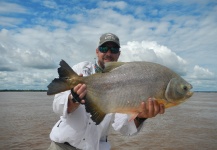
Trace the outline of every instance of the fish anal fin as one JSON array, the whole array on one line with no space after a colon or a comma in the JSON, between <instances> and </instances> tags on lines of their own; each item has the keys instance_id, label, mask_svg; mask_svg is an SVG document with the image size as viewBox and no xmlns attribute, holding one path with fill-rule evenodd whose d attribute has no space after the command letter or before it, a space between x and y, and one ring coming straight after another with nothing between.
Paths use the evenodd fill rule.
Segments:
<instances>
[{"instance_id":1,"label":"fish anal fin","mask_svg":"<svg viewBox=\"0 0 217 150\"><path fill-rule=\"evenodd\" d=\"M106 114L105 112L101 110L99 106L94 103L93 101L89 101L88 98L86 98L85 103L85 107L87 112L91 114L91 119L94 120L92 121L96 123L96 125L99 125L102 121L104 118Z\"/></svg>"},{"instance_id":2,"label":"fish anal fin","mask_svg":"<svg viewBox=\"0 0 217 150\"><path fill-rule=\"evenodd\" d=\"M138 116L139 112L135 112L131 114L130 115L130 119L127 121L131 122L132 121Z\"/></svg>"}]
</instances>

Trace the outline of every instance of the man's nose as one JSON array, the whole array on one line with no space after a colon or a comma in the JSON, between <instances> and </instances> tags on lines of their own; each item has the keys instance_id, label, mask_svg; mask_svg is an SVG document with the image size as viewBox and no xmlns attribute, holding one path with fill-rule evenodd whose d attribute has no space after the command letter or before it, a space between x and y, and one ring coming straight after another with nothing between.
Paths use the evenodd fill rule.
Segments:
<instances>
[{"instance_id":1,"label":"man's nose","mask_svg":"<svg viewBox=\"0 0 217 150\"><path fill-rule=\"evenodd\" d=\"M111 54L111 50L109 48L106 54Z\"/></svg>"}]
</instances>

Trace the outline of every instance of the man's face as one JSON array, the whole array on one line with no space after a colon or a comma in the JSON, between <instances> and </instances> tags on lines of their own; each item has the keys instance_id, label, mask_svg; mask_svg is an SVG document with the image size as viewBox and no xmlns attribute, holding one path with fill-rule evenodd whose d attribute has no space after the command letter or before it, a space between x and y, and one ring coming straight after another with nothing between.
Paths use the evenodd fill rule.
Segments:
<instances>
[{"instance_id":1,"label":"man's face","mask_svg":"<svg viewBox=\"0 0 217 150\"><path fill-rule=\"evenodd\" d=\"M104 47L109 47L108 51L106 52L101 52L98 47L96 50L96 54L98 58L98 62L101 67L104 68L104 63L108 62L117 61L120 55L120 51L119 51L116 53L112 53L111 47L112 48L117 48L117 45L115 43L111 42L107 42L101 46Z\"/></svg>"}]
</instances>

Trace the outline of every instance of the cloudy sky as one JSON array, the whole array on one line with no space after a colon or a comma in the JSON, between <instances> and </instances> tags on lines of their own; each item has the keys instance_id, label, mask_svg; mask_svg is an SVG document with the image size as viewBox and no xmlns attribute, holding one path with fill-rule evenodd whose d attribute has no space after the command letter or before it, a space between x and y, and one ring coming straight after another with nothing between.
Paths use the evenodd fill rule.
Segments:
<instances>
[{"instance_id":1,"label":"cloudy sky","mask_svg":"<svg viewBox=\"0 0 217 150\"><path fill-rule=\"evenodd\" d=\"M121 54L120 61L148 61L160 63L172 69L193 85L195 91L217 91L217 5L217 0L128 0L124 1L112 0L105 1L91 0L0 0L0 90L5 89L47 89L47 85L51 82L53 78L58 77L57 70L59 62L62 58L72 66L81 61L94 61L96 48L99 40L100 35L106 32L112 32L119 36L121 43Z\"/></svg>"}]
</instances>

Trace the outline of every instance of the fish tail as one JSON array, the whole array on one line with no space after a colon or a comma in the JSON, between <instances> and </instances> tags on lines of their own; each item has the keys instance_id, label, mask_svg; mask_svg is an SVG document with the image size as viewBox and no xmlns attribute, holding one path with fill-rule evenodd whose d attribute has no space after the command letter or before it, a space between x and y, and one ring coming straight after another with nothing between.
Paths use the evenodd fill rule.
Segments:
<instances>
[{"instance_id":1,"label":"fish tail","mask_svg":"<svg viewBox=\"0 0 217 150\"><path fill-rule=\"evenodd\" d=\"M79 83L82 83L82 77L79 77L67 63L63 60L61 60L60 63L60 67L58 69L59 78L55 78L48 86L47 95L52 95L69 90L70 90Z\"/></svg>"}]
</instances>

